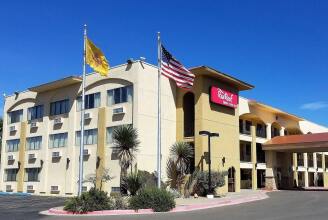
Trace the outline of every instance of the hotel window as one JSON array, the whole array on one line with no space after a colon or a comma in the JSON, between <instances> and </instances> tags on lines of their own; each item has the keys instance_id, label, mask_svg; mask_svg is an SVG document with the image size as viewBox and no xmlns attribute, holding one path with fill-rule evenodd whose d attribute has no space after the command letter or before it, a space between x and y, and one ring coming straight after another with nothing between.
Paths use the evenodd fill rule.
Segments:
<instances>
[{"instance_id":1,"label":"hotel window","mask_svg":"<svg viewBox=\"0 0 328 220\"><path fill-rule=\"evenodd\" d=\"M115 88L117 89L112 89L107 91L108 96L107 97L107 105L110 106L114 105L115 104L123 103L127 102L131 103L132 102L133 94L133 86L124 86L126 87Z\"/></svg>"},{"instance_id":2,"label":"hotel window","mask_svg":"<svg viewBox=\"0 0 328 220\"><path fill-rule=\"evenodd\" d=\"M183 104L184 122L184 137L192 137L194 136L195 120L195 113L194 94L190 92L187 92L183 97Z\"/></svg>"},{"instance_id":3,"label":"hotel window","mask_svg":"<svg viewBox=\"0 0 328 220\"><path fill-rule=\"evenodd\" d=\"M38 136L34 137L31 137L27 138L27 150L40 150L41 148L42 140L42 136Z\"/></svg>"},{"instance_id":4,"label":"hotel window","mask_svg":"<svg viewBox=\"0 0 328 220\"><path fill-rule=\"evenodd\" d=\"M97 129L88 129L90 130L85 130L84 133L84 144L86 145L90 145L97 144ZM76 137L75 144L76 146L80 146L81 138L81 131L77 131L76 133Z\"/></svg>"},{"instance_id":5,"label":"hotel window","mask_svg":"<svg viewBox=\"0 0 328 220\"><path fill-rule=\"evenodd\" d=\"M318 168L322 168L322 154L320 153L315 154L317 155L317 166Z\"/></svg>"},{"instance_id":6,"label":"hotel window","mask_svg":"<svg viewBox=\"0 0 328 220\"><path fill-rule=\"evenodd\" d=\"M85 109L87 109L98 108L100 105L100 92L92 94L86 95L85 96ZM81 111L82 109L82 96L81 96L77 98L77 111Z\"/></svg>"},{"instance_id":7,"label":"hotel window","mask_svg":"<svg viewBox=\"0 0 328 220\"><path fill-rule=\"evenodd\" d=\"M251 121L247 121L246 119L245 124L245 134L250 134L251 132L251 128L252 122Z\"/></svg>"},{"instance_id":8,"label":"hotel window","mask_svg":"<svg viewBox=\"0 0 328 220\"><path fill-rule=\"evenodd\" d=\"M26 175L25 176L25 181L30 182L38 182L39 180L39 178L40 168L26 168L25 171Z\"/></svg>"},{"instance_id":9,"label":"hotel window","mask_svg":"<svg viewBox=\"0 0 328 220\"><path fill-rule=\"evenodd\" d=\"M267 134L266 136L266 126L262 124L257 124L256 129L256 136L259 137L266 138Z\"/></svg>"},{"instance_id":10,"label":"hotel window","mask_svg":"<svg viewBox=\"0 0 328 220\"><path fill-rule=\"evenodd\" d=\"M67 143L68 133L60 133L58 134L51 134L49 139L49 148L53 148L66 147L67 145Z\"/></svg>"},{"instance_id":11,"label":"hotel window","mask_svg":"<svg viewBox=\"0 0 328 220\"><path fill-rule=\"evenodd\" d=\"M328 155L323 156L325 157L325 167L327 171L328 168Z\"/></svg>"},{"instance_id":12,"label":"hotel window","mask_svg":"<svg viewBox=\"0 0 328 220\"><path fill-rule=\"evenodd\" d=\"M304 157L303 153L297 153L297 166L303 167L304 165Z\"/></svg>"},{"instance_id":13,"label":"hotel window","mask_svg":"<svg viewBox=\"0 0 328 220\"><path fill-rule=\"evenodd\" d=\"M262 148L262 144L258 143L256 143L257 163L265 163L265 152Z\"/></svg>"},{"instance_id":14,"label":"hotel window","mask_svg":"<svg viewBox=\"0 0 328 220\"><path fill-rule=\"evenodd\" d=\"M16 181L18 170L19 169L5 169L5 181Z\"/></svg>"},{"instance_id":15,"label":"hotel window","mask_svg":"<svg viewBox=\"0 0 328 220\"><path fill-rule=\"evenodd\" d=\"M67 99L63 100L62 100L50 103L50 115L52 116L57 115L64 114L69 112L69 100Z\"/></svg>"},{"instance_id":16,"label":"hotel window","mask_svg":"<svg viewBox=\"0 0 328 220\"><path fill-rule=\"evenodd\" d=\"M30 120L33 120L38 119L43 117L43 105L39 105L37 106L36 106L28 108L27 116L28 118L26 119Z\"/></svg>"},{"instance_id":17,"label":"hotel window","mask_svg":"<svg viewBox=\"0 0 328 220\"><path fill-rule=\"evenodd\" d=\"M23 110L15 110L17 111L8 112L8 124L20 122L22 121L23 114Z\"/></svg>"},{"instance_id":18,"label":"hotel window","mask_svg":"<svg viewBox=\"0 0 328 220\"><path fill-rule=\"evenodd\" d=\"M108 127L106 130L106 143L109 144L113 144L113 140L112 135L113 137L113 131L118 127L120 126L114 126L112 127ZM129 124L127 124L131 126L133 125Z\"/></svg>"},{"instance_id":19,"label":"hotel window","mask_svg":"<svg viewBox=\"0 0 328 220\"><path fill-rule=\"evenodd\" d=\"M16 139L12 140L8 140L7 143L7 147L6 145L7 149L6 147L7 152L17 152L19 149L20 140L19 139Z\"/></svg>"},{"instance_id":20,"label":"hotel window","mask_svg":"<svg viewBox=\"0 0 328 220\"><path fill-rule=\"evenodd\" d=\"M239 119L239 132L242 133L243 133L243 120L241 119Z\"/></svg>"},{"instance_id":21,"label":"hotel window","mask_svg":"<svg viewBox=\"0 0 328 220\"><path fill-rule=\"evenodd\" d=\"M308 167L313 167L314 166L313 159L313 153L308 153L307 155Z\"/></svg>"}]
</instances>

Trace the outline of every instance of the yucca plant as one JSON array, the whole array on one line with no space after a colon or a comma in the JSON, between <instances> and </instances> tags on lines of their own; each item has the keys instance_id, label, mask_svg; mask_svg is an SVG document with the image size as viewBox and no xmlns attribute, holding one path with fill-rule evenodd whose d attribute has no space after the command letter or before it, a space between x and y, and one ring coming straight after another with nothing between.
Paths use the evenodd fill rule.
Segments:
<instances>
[{"instance_id":1,"label":"yucca plant","mask_svg":"<svg viewBox=\"0 0 328 220\"><path fill-rule=\"evenodd\" d=\"M168 182L172 188L179 190L184 181L184 178L188 169L190 166L190 162L193 157L193 149L188 143L184 142L175 142L171 147L170 151L171 157L167 162L166 171L167 169Z\"/></svg>"},{"instance_id":2,"label":"yucca plant","mask_svg":"<svg viewBox=\"0 0 328 220\"><path fill-rule=\"evenodd\" d=\"M171 157L176 164L177 168L182 172L180 173L186 173L190 165L190 162L194 155L193 149L188 142L175 142L171 147L170 151Z\"/></svg>"},{"instance_id":3,"label":"yucca plant","mask_svg":"<svg viewBox=\"0 0 328 220\"><path fill-rule=\"evenodd\" d=\"M139 172L133 172L127 175L127 176L123 178L123 187L127 190L129 191L132 196L136 195L138 191L142 188L143 184L143 180L141 174L140 176Z\"/></svg>"},{"instance_id":4,"label":"yucca plant","mask_svg":"<svg viewBox=\"0 0 328 220\"><path fill-rule=\"evenodd\" d=\"M133 162L135 159L135 155L138 151L140 142L138 139L138 133L136 129L131 126L133 125L123 125L114 129L112 137L113 139L113 149L117 154L117 155L121 169L121 189L122 187L122 178L126 176L128 168L131 166L132 167Z\"/></svg>"}]
</instances>

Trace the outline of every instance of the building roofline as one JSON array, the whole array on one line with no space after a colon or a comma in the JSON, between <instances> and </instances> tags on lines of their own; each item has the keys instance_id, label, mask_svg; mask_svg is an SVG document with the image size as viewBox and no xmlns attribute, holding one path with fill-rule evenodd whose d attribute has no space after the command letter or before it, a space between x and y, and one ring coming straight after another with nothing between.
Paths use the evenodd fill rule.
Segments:
<instances>
[{"instance_id":1,"label":"building roofline","mask_svg":"<svg viewBox=\"0 0 328 220\"><path fill-rule=\"evenodd\" d=\"M28 89L20 91L16 91L19 93L34 92L33 89L38 88L36 87L44 86L48 84L52 83L69 78L73 78L74 77L78 78L79 76L80 78L83 76L74 75L76 76L69 76L62 78L58 79L45 83L40 84L35 86L29 87ZM141 63L157 69L158 67L154 65L149 63L142 60L134 60L133 63ZM128 65L128 63L124 63L112 67L109 69L115 69L124 66ZM11 93L13 94L4 95L4 98L8 98L15 95L15 93ZM85 74L88 75L86 76L96 74L96 72L90 72Z\"/></svg>"},{"instance_id":2,"label":"building roofline","mask_svg":"<svg viewBox=\"0 0 328 220\"><path fill-rule=\"evenodd\" d=\"M204 65L202 65L200 66L193 67L188 69L192 71L203 70L207 70L207 73L213 73L208 75L216 77L220 79L237 87L240 91L245 90L249 90L254 88L254 86L250 84L236 78L232 76L217 70L211 67ZM197 73L200 74L202 73Z\"/></svg>"}]
</instances>

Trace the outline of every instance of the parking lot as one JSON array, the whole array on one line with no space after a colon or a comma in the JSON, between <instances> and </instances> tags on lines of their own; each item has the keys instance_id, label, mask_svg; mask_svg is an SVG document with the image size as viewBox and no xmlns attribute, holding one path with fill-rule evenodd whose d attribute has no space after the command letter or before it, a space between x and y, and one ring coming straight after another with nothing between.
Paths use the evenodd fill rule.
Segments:
<instances>
[{"instance_id":1,"label":"parking lot","mask_svg":"<svg viewBox=\"0 0 328 220\"><path fill-rule=\"evenodd\" d=\"M22 195L0 195L0 219L8 220L29 219L38 219L41 217L38 213L41 211L48 209L52 207L61 206L64 204L65 198L49 197L34 196Z\"/></svg>"}]
</instances>

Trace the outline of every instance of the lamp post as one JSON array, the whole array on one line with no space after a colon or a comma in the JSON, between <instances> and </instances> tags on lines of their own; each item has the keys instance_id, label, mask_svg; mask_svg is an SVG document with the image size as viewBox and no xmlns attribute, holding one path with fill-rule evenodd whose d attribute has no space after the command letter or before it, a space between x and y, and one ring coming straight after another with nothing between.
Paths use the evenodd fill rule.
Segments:
<instances>
[{"instance_id":1,"label":"lamp post","mask_svg":"<svg viewBox=\"0 0 328 220\"><path fill-rule=\"evenodd\" d=\"M206 136L208 136L208 165L209 163L208 171L209 175L208 184L209 195L210 194L212 193L211 180L211 137L219 137L219 133L214 133L207 131L203 130L199 132L199 135Z\"/></svg>"}]
</instances>

